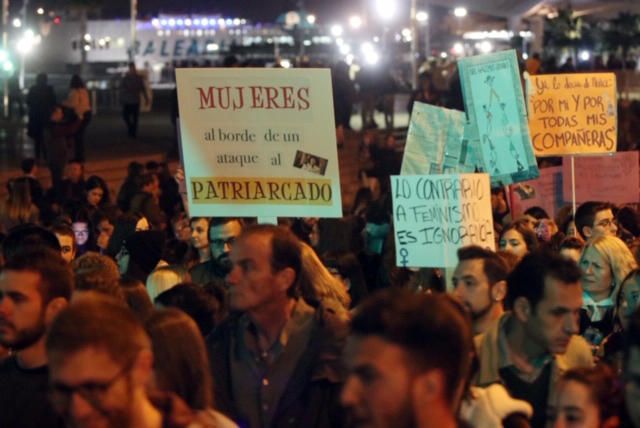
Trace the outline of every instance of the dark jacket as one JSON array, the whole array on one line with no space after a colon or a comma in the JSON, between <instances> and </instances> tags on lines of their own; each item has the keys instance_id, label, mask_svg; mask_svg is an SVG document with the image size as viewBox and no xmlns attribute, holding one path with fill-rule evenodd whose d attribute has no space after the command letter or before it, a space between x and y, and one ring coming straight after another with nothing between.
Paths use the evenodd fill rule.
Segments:
<instances>
[{"instance_id":1,"label":"dark jacket","mask_svg":"<svg viewBox=\"0 0 640 428\"><path fill-rule=\"evenodd\" d=\"M321 306L316 311L308 347L300 358L279 402L271 427L286 427L327 428L344 426L343 415L339 403L339 396L346 373L342 364L341 355L348 331L348 325ZM230 351L232 335L236 330L240 316L236 314L231 316L212 332L207 338L207 343L215 387L216 409L235 420L239 419L232 394Z\"/></svg>"}]
</instances>

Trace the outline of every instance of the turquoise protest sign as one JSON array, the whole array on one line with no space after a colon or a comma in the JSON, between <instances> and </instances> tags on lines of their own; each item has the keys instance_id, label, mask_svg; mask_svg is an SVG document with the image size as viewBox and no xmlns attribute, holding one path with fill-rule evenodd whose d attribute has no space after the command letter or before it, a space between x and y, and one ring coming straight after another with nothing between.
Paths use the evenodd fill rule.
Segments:
<instances>
[{"instance_id":1,"label":"turquoise protest sign","mask_svg":"<svg viewBox=\"0 0 640 428\"><path fill-rule=\"evenodd\" d=\"M477 245L494 250L495 244L491 204L490 180L488 174L438 174L436 175L403 175L391 177L394 227L396 250L396 265L404 267L454 267L457 263L457 248L469 245Z\"/></svg>"},{"instance_id":2,"label":"turquoise protest sign","mask_svg":"<svg viewBox=\"0 0 640 428\"><path fill-rule=\"evenodd\" d=\"M422 103L414 102L404 153L401 171L401 175L422 174L432 174L466 172L475 172L475 165L465 165L461 160L465 116L463 112L444 108Z\"/></svg>"},{"instance_id":3,"label":"turquoise protest sign","mask_svg":"<svg viewBox=\"0 0 640 428\"><path fill-rule=\"evenodd\" d=\"M465 107L469 125L474 128L472 132L477 134L485 171L490 174L492 186L501 186L513 183L537 178L539 173L529 134L526 111L515 50L511 50L485 55L463 58L458 62Z\"/></svg>"}]
</instances>

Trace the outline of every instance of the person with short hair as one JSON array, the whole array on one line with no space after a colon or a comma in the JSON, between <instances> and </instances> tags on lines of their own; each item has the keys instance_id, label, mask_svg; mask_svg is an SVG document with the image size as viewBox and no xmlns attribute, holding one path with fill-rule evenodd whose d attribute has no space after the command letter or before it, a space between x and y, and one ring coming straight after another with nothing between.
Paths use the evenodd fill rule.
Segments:
<instances>
[{"instance_id":1,"label":"person with short hair","mask_svg":"<svg viewBox=\"0 0 640 428\"><path fill-rule=\"evenodd\" d=\"M588 343L579 335L579 316L582 305L581 271L575 263L551 252L537 251L525 256L507 278L507 289L506 306L509 310L483 334L476 336L475 341L479 359L479 370L474 384L484 387L496 382L502 383L513 397L529 402L534 409L532 427L544 427L547 405L555 401L556 379L566 369L593 365L593 358Z\"/></svg>"},{"instance_id":2,"label":"person with short hair","mask_svg":"<svg viewBox=\"0 0 640 428\"><path fill-rule=\"evenodd\" d=\"M616 236L618 229L611 205L607 203L591 201L587 201L580 205L577 209L575 215L575 228L584 241L598 236L605 235Z\"/></svg>"},{"instance_id":3,"label":"person with short hair","mask_svg":"<svg viewBox=\"0 0 640 428\"><path fill-rule=\"evenodd\" d=\"M346 407L351 422L358 426L393 427L401 428L460 427L456 415L465 381L471 365L472 333L469 320L450 297L442 294L414 294L406 289L381 291L362 304L352 320L351 332L345 352L350 372L341 395L341 404Z\"/></svg>"},{"instance_id":4,"label":"person with short hair","mask_svg":"<svg viewBox=\"0 0 640 428\"><path fill-rule=\"evenodd\" d=\"M193 282L202 286L208 283L213 282L222 286L225 286L224 278L231 269L230 254L233 244L242 231L244 226L243 220L239 218L231 218L215 217L210 219L209 224L208 238L211 257L209 261L194 266L190 271Z\"/></svg>"},{"instance_id":5,"label":"person with short hair","mask_svg":"<svg viewBox=\"0 0 640 428\"><path fill-rule=\"evenodd\" d=\"M478 334L485 332L490 325L502 316L504 311L503 304L507 291L507 280L508 268L506 264L496 253L478 246L466 246L457 250L458 262L452 278L453 293L464 305L468 309L472 319L473 333Z\"/></svg>"},{"instance_id":6,"label":"person with short hair","mask_svg":"<svg viewBox=\"0 0 640 428\"><path fill-rule=\"evenodd\" d=\"M582 252L584 248L584 241L577 237L573 236L568 236L563 239L560 243L559 247L559 251L560 255L568 258L578 263L579 263Z\"/></svg>"},{"instance_id":7,"label":"person with short hair","mask_svg":"<svg viewBox=\"0 0 640 428\"><path fill-rule=\"evenodd\" d=\"M128 136L135 139L137 136L138 123L140 108L140 96L144 97L146 104L149 100L142 77L137 73L135 62L130 62L128 66L128 72L125 74L120 83L120 99L123 106L122 112L122 116L127 127Z\"/></svg>"},{"instance_id":8,"label":"person with short hair","mask_svg":"<svg viewBox=\"0 0 640 428\"><path fill-rule=\"evenodd\" d=\"M152 301L159 295L177 285L190 279L188 272L184 268L177 266L160 266L148 274L146 281L146 288Z\"/></svg>"},{"instance_id":9,"label":"person with short hair","mask_svg":"<svg viewBox=\"0 0 640 428\"><path fill-rule=\"evenodd\" d=\"M24 249L9 257L0 275L0 345L11 349L12 354L0 363L0 427L49 428L62 428L63 424L61 419L57 417L48 400L47 391L49 368L44 346L46 333L54 319L67 305L73 289L73 275L70 268L57 251L41 247Z\"/></svg>"},{"instance_id":10,"label":"person with short hair","mask_svg":"<svg viewBox=\"0 0 640 428\"><path fill-rule=\"evenodd\" d=\"M160 193L159 180L157 174L147 173L142 175L137 178L138 190L132 197L130 201L129 212L139 213L147 219L154 230L164 230L166 221L165 216L160 207L159 202Z\"/></svg>"},{"instance_id":11,"label":"person with short hair","mask_svg":"<svg viewBox=\"0 0 640 428\"><path fill-rule=\"evenodd\" d=\"M154 302L158 307L163 307L167 308L172 307L182 310L193 319L196 323L202 336L206 337L218 323L215 321L220 321L224 318L225 312L224 302L219 302L202 287L193 283L183 282L161 293L155 297Z\"/></svg>"},{"instance_id":12,"label":"person with short hair","mask_svg":"<svg viewBox=\"0 0 640 428\"><path fill-rule=\"evenodd\" d=\"M141 323L127 307L106 296L93 294L85 296L67 307L53 323L46 341L46 353L50 363L50 397L52 405L69 426L103 426L123 428L156 427L186 428L197 421L197 416L179 397L168 392L147 390L153 376L153 355L152 344Z\"/></svg>"},{"instance_id":13,"label":"person with short hair","mask_svg":"<svg viewBox=\"0 0 640 428\"><path fill-rule=\"evenodd\" d=\"M77 246L75 240L75 235L73 229L69 225L65 224L57 224L52 227L51 230L55 235L60 245L60 253L62 257L67 263L71 263L75 258L77 251Z\"/></svg>"},{"instance_id":14,"label":"person with short hair","mask_svg":"<svg viewBox=\"0 0 640 428\"><path fill-rule=\"evenodd\" d=\"M74 297L85 292L92 291L105 294L112 297L117 300L124 302L124 297L119 283L120 277L117 265L110 257L91 251L84 254L73 261L72 266L75 275L76 283L74 293Z\"/></svg>"},{"instance_id":15,"label":"person with short hair","mask_svg":"<svg viewBox=\"0 0 640 428\"><path fill-rule=\"evenodd\" d=\"M288 426L313 427L330 427L343 426L337 399L342 380L340 359L343 341L347 333L347 323L340 325L333 319L329 323L321 309L313 309L300 298L298 283L302 267L300 242L288 229L271 225L258 225L245 228L233 245L230 258L233 266L227 276L229 291L229 309L234 312L207 339L214 379L216 400L221 411L235 420L239 425L260 428Z\"/></svg>"}]
</instances>

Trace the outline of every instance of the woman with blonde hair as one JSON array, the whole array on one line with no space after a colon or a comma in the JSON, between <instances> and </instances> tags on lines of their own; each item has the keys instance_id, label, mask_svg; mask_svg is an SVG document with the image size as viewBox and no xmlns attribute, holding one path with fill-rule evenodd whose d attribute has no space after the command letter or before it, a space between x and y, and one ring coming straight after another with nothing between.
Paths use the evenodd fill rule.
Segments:
<instances>
[{"instance_id":1,"label":"woman with blonde hair","mask_svg":"<svg viewBox=\"0 0 640 428\"><path fill-rule=\"evenodd\" d=\"M321 303L336 302L340 304L342 308L348 311L351 303L351 299L346 288L343 283L336 278L325 266L317 255L312 247L305 243L301 243L302 247L302 267L299 280L299 286L302 296L306 302L313 306L317 306Z\"/></svg>"},{"instance_id":2,"label":"woman with blonde hair","mask_svg":"<svg viewBox=\"0 0 640 428\"><path fill-rule=\"evenodd\" d=\"M580 333L594 346L598 346L604 337L608 336L612 331L614 326L615 304L623 281L631 271L637 267L637 263L633 255L624 242L615 236L598 236L588 241L582 253L579 264L583 272L581 283L583 287L583 306L580 319Z\"/></svg>"},{"instance_id":3,"label":"woman with blonde hair","mask_svg":"<svg viewBox=\"0 0 640 428\"><path fill-rule=\"evenodd\" d=\"M9 193L8 198L4 201L0 207L0 230L8 231L11 227L22 224L31 223L37 223L39 219L39 210L33 202L31 197L30 186L26 178L18 178L10 181L7 186Z\"/></svg>"},{"instance_id":4,"label":"woman with blonde hair","mask_svg":"<svg viewBox=\"0 0 640 428\"><path fill-rule=\"evenodd\" d=\"M231 420L213 409L213 382L205 343L194 320L180 310L173 308L167 308L154 311L145 323L145 328L151 339L154 358L154 374L150 389L168 392L175 394L183 400L191 409L197 413L199 426L226 428L237 427Z\"/></svg>"},{"instance_id":5,"label":"woman with blonde hair","mask_svg":"<svg viewBox=\"0 0 640 428\"><path fill-rule=\"evenodd\" d=\"M150 273L146 280L146 288L152 302L157 296L163 292L181 283L190 281L190 277L188 273L184 268L176 266L162 266L164 267L159 267Z\"/></svg>"}]
</instances>

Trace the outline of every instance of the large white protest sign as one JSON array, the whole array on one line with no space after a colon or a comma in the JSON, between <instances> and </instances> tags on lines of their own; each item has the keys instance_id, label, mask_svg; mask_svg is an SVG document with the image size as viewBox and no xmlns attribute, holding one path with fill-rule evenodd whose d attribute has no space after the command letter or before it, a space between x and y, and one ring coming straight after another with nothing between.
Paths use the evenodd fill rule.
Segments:
<instances>
[{"instance_id":1,"label":"large white protest sign","mask_svg":"<svg viewBox=\"0 0 640 428\"><path fill-rule=\"evenodd\" d=\"M181 139L190 214L194 216L325 217L340 217L342 212L330 73L327 69L176 69L181 129Z\"/></svg>"},{"instance_id":2,"label":"large white protest sign","mask_svg":"<svg viewBox=\"0 0 640 428\"><path fill-rule=\"evenodd\" d=\"M488 174L443 174L441 175L401 176L392 176L393 213L396 249L396 265L406 267L451 267L457 264L457 248L473 244L494 250L495 245L491 205L490 181Z\"/></svg>"}]
</instances>

